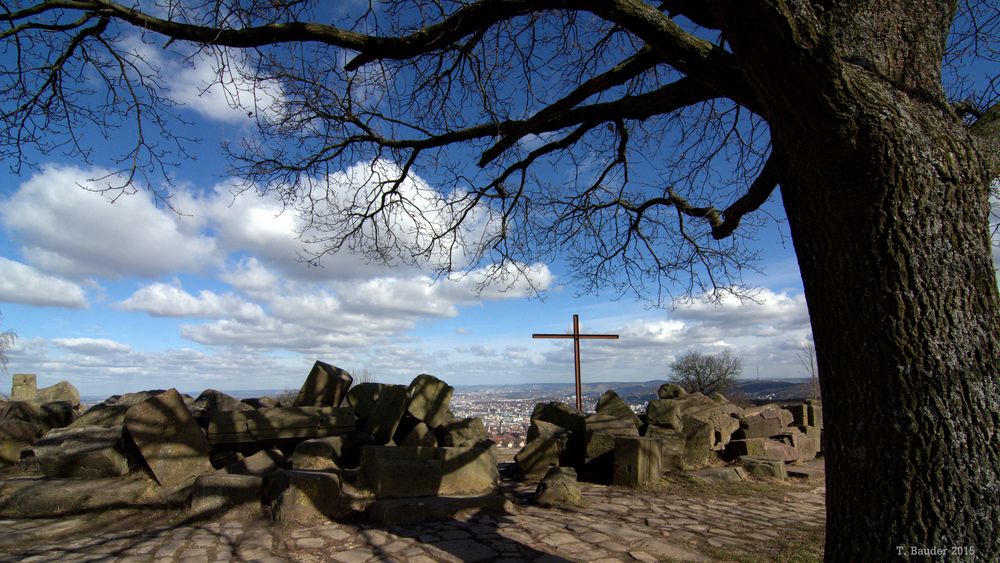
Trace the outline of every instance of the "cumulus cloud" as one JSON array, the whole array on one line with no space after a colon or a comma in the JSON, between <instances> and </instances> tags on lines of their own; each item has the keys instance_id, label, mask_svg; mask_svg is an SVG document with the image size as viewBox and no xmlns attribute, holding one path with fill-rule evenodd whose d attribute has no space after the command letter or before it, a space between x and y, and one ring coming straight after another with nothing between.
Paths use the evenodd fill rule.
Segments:
<instances>
[{"instance_id":1,"label":"cumulus cloud","mask_svg":"<svg viewBox=\"0 0 1000 563\"><path fill-rule=\"evenodd\" d=\"M245 301L230 293L220 295L208 290L201 290L197 297L183 290L179 281L171 285L160 283L153 283L140 289L127 299L118 304L119 309L145 312L153 316L166 317L192 317L211 318L230 317L241 320L250 320L263 318L264 313L260 306Z\"/></svg>"},{"instance_id":2,"label":"cumulus cloud","mask_svg":"<svg viewBox=\"0 0 1000 563\"><path fill-rule=\"evenodd\" d=\"M183 232L178 223L183 220L170 211L157 207L148 195L143 193L118 198L112 202L107 196L81 188L99 186L92 179L108 176L106 171L68 166L49 166L28 179L3 205L0 216L12 238L20 243L27 260L38 269L74 279L96 276L115 278L131 275L150 277L200 270L219 261L215 242L208 236Z\"/></svg>"},{"instance_id":3,"label":"cumulus cloud","mask_svg":"<svg viewBox=\"0 0 1000 563\"><path fill-rule=\"evenodd\" d=\"M44 274L32 267L0 256L0 301L50 307L64 307L76 309L83 309L89 306L82 286L55 276Z\"/></svg>"}]
</instances>

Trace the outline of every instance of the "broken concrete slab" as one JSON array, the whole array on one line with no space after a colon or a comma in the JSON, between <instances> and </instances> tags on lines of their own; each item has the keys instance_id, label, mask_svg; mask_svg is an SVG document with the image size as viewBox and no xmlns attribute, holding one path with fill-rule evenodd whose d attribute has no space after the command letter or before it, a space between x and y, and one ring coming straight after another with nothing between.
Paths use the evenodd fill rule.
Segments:
<instances>
[{"instance_id":1,"label":"broken concrete slab","mask_svg":"<svg viewBox=\"0 0 1000 563\"><path fill-rule=\"evenodd\" d=\"M156 480L163 486L177 485L214 471L209 459L210 445L203 432L192 417L181 395L173 388L129 408L125 416L125 427Z\"/></svg>"},{"instance_id":2,"label":"broken concrete slab","mask_svg":"<svg viewBox=\"0 0 1000 563\"><path fill-rule=\"evenodd\" d=\"M130 471L130 464L124 448L122 428L106 428L98 426L85 426L59 429L50 431L37 441L33 447L35 461L43 475L53 478L99 479L127 475Z\"/></svg>"},{"instance_id":3,"label":"broken concrete slab","mask_svg":"<svg viewBox=\"0 0 1000 563\"><path fill-rule=\"evenodd\" d=\"M407 412L418 420L426 423L428 427L433 428L440 426L447 420L447 414L454 391L454 388L443 381L429 374L420 374L410 384L408 388L408 399Z\"/></svg>"},{"instance_id":4,"label":"broken concrete slab","mask_svg":"<svg viewBox=\"0 0 1000 563\"><path fill-rule=\"evenodd\" d=\"M261 506L263 479L257 476L236 474L217 473L199 476L195 479L192 489L189 510L189 515L195 519L246 520L258 518L262 515Z\"/></svg>"},{"instance_id":5,"label":"broken concrete slab","mask_svg":"<svg viewBox=\"0 0 1000 563\"><path fill-rule=\"evenodd\" d=\"M352 383L353 379L349 373L338 367L316 360L301 388L292 406L303 407L340 407L342 402Z\"/></svg>"},{"instance_id":6,"label":"broken concrete slab","mask_svg":"<svg viewBox=\"0 0 1000 563\"><path fill-rule=\"evenodd\" d=\"M659 481L662 475L660 443L654 438L631 436L616 436L614 444L614 469L612 483L617 486L634 488L653 484Z\"/></svg>"}]
</instances>

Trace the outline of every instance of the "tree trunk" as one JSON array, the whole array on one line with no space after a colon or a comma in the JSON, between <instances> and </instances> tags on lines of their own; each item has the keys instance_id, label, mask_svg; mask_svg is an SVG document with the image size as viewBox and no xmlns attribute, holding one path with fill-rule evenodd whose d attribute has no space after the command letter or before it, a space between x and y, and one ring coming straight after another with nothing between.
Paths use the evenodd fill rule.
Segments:
<instances>
[{"instance_id":1,"label":"tree trunk","mask_svg":"<svg viewBox=\"0 0 1000 563\"><path fill-rule=\"evenodd\" d=\"M846 71L839 89L849 93L850 102L796 107L783 122L779 109L771 119L776 154L783 160L782 193L805 289L816 346L824 408L827 479L827 561L884 561L897 558L928 560L995 560L1000 553L1000 440L998 295L988 236L988 176L983 158L962 122L942 103L904 93L860 68ZM812 121L800 119L806 109L814 112Z\"/></svg>"}]
</instances>

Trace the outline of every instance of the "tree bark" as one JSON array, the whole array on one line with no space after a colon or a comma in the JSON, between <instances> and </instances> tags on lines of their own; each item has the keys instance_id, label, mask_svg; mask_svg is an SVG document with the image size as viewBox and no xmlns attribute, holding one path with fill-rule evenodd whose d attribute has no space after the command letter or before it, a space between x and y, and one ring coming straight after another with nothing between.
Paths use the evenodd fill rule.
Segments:
<instances>
[{"instance_id":1,"label":"tree bark","mask_svg":"<svg viewBox=\"0 0 1000 563\"><path fill-rule=\"evenodd\" d=\"M989 177L983 156L963 124L944 105L907 95L859 68L846 72L843 85L855 98L835 116L816 106L815 128L796 118L791 127L774 127L775 145L783 160L782 193L803 280L817 351L824 407L827 477L827 561L884 561L900 556L917 560L966 560L971 551L975 560L994 560L1000 552L1000 446L1000 390L997 374L1000 363L997 283L991 260L987 218Z\"/></svg>"}]
</instances>

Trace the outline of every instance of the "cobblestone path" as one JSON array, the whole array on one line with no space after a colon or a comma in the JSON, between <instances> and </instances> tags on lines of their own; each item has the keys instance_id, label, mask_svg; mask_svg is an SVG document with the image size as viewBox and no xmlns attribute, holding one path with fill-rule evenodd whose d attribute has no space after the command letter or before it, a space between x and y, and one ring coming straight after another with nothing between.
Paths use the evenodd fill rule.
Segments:
<instances>
[{"instance_id":1,"label":"cobblestone path","mask_svg":"<svg viewBox=\"0 0 1000 563\"><path fill-rule=\"evenodd\" d=\"M701 561L730 560L742 553L767 554L790 535L819 532L824 524L824 488L821 481L810 484L768 485L767 493L713 494L710 486L690 488L669 485L657 490L632 490L583 484L584 505L572 510L544 509L524 501L534 485L505 482L505 488L512 501L509 515L469 514L462 519L416 525L382 527L333 523L304 527L277 527L265 521L193 523L145 526L138 519L115 528L135 526L134 530L80 533L89 515L58 519L0 519L0 561L212 562L216 561L323 562L405 561L415 563L446 561L581 561Z\"/></svg>"}]
</instances>

